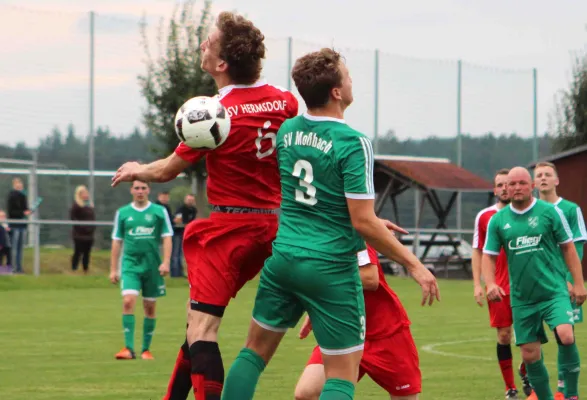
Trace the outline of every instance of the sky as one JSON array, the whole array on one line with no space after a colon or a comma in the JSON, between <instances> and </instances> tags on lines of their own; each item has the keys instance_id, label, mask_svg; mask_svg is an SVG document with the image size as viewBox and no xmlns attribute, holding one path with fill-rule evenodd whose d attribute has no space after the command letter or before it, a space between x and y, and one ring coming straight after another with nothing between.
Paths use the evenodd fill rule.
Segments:
<instances>
[{"instance_id":1,"label":"sky","mask_svg":"<svg viewBox=\"0 0 587 400\"><path fill-rule=\"evenodd\" d=\"M293 37L292 59L324 46L333 46L344 54L353 79L355 101L347 111L346 122L372 137L393 130L399 138L422 138L432 135L448 137L457 134L458 60L462 60L460 131L476 135L492 132L531 136L533 132L533 67L537 72L538 134L548 131L557 93L568 86L573 55L587 48L587 2L578 0L549 1L545 0L411 0L364 0L360 2L345 0L297 0L293 2L257 0L214 0L213 11L235 10L247 15L266 34L267 56L263 75L269 83L288 87L287 38ZM94 114L95 126L108 126L115 135L130 133L136 127L142 128L141 112L145 105L140 93L137 76L145 71L144 52L140 42L139 21L143 15L147 16L149 39L153 46L159 18L169 18L177 1L168 0L0 0L0 144L12 145L22 141L33 147L55 127L65 131L69 122L75 126L77 135L86 135L89 131L90 98L89 91L89 10L95 11L95 81ZM375 99L375 49L379 51L378 108Z\"/></svg>"}]
</instances>

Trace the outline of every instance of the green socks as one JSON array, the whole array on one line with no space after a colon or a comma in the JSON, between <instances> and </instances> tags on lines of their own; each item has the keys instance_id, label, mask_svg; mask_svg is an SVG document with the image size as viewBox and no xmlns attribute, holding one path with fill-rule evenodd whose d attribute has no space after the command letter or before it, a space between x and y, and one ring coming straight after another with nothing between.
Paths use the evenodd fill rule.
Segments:
<instances>
[{"instance_id":1,"label":"green socks","mask_svg":"<svg viewBox=\"0 0 587 400\"><path fill-rule=\"evenodd\" d=\"M145 317L144 319L143 328L143 345L142 352L149 350L154 332L156 323L156 319L152 318Z\"/></svg>"},{"instance_id":2,"label":"green socks","mask_svg":"<svg viewBox=\"0 0 587 400\"><path fill-rule=\"evenodd\" d=\"M261 374L266 366L264 361L255 351L245 348L243 348L232 365L225 380L221 400L249 400L253 399L257 383Z\"/></svg>"},{"instance_id":3,"label":"green socks","mask_svg":"<svg viewBox=\"0 0 587 400\"><path fill-rule=\"evenodd\" d=\"M580 367L580 358L576 344L576 343L569 345L559 345L558 350L559 385L560 388L561 376L563 381L564 391L558 390L565 394L565 398L568 398L572 396L578 396L578 386Z\"/></svg>"},{"instance_id":4,"label":"green socks","mask_svg":"<svg viewBox=\"0 0 587 400\"><path fill-rule=\"evenodd\" d=\"M124 335L125 347L134 352L134 342L135 320L135 316L131 314L122 314L122 322Z\"/></svg>"},{"instance_id":5,"label":"green socks","mask_svg":"<svg viewBox=\"0 0 587 400\"><path fill-rule=\"evenodd\" d=\"M541 356L541 359L535 362L530 364L526 363L527 374L536 394L539 399L553 400L554 398L549 385L549 376Z\"/></svg>"},{"instance_id":6,"label":"green socks","mask_svg":"<svg viewBox=\"0 0 587 400\"><path fill-rule=\"evenodd\" d=\"M320 395L319 400L353 400L354 398L355 387L353 383L345 380L332 378L327 380Z\"/></svg>"}]
</instances>

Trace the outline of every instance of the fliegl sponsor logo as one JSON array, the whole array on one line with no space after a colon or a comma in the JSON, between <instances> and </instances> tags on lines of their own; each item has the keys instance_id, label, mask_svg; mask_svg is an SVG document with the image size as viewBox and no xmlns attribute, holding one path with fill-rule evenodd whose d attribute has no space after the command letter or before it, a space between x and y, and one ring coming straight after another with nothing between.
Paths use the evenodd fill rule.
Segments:
<instances>
[{"instance_id":1,"label":"fliegl sponsor logo","mask_svg":"<svg viewBox=\"0 0 587 400\"><path fill-rule=\"evenodd\" d=\"M136 226L138 227L131 228L128 232L129 236L138 237L152 237L155 229L156 228L152 227Z\"/></svg>"},{"instance_id":2,"label":"fliegl sponsor logo","mask_svg":"<svg viewBox=\"0 0 587 400\"><path fill-rule=\"evenodd\" d=\"M510 240L508 244L509 249L514 251L525 250L530 250L534 249L540 245L542 234L537 236L523 236L519 237L514 240Z\"/></svg>"}]
</instances>

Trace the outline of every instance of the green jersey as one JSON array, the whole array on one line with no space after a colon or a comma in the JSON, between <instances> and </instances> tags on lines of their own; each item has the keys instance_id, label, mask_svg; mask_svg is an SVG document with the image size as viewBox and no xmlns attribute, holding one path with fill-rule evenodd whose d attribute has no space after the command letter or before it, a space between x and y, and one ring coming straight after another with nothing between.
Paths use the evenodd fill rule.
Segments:
<instances>
[{"instance_id":1,"label":"green jersey","mask_svg":"<svg viewBox=\"0 0 587 400\"><path fill-rule=\"evenodd\" d=\"M584 245L587 240L587 231L580 207L574 203L561 197L554 205L558 207L563 213L568 222L572 232L576 249L580 259L582 260L583 256L583 249ZM572 278L569 272L567 270L567 278L569 282L572 282Z\"/></svg>"},{"instance_id":2,"label":"green jersey","mask_svg":"<svg viewBox=\"0 0 587 400\"><path fill-rule=\"evenodd\" d=\"M561 255L559 244L572 242L572 233L567 221L559 208L541 200L533 199L532 204L524 211L517 210L511 205L502 209L491 218L487 230L487 235L484 253L498 255L503 246L507 256L510 284L511 307L531 304L557 297L568 296L568 292L565 277L567 269Z\"/></svg>"},{"instance_id":3,"label":"green jersey","mask_svg":"<svg viewBox=\"0 0 587 400\"><path fill-rule=\"evenodd\" d=\"M123 257L141 257L155 254L159 255L159 249L162 237L173 235L172 227L167 212L162 206L149 202L143 209L138 208L132 203L118 209L115 216L112 239L124 241Z\"/></svg>"},{"instance_id":4,"label":"green jersey","mask_svg":"<svg viewBox=\"0 0 587 400\"><path fill-rule=\"evenodd\" d=\"M283 122L277 134L277 153L282 189L280 224L275 245L292 246L313 250L325 254L327 259L334 258L341 261L356 260L357 252L365 248L365 242L352 226L346 199L375 199L373 178L374 158L370 139L348 126L344 120L327 117L318 117L305 114Z\"/></svg>"}]
</instances>

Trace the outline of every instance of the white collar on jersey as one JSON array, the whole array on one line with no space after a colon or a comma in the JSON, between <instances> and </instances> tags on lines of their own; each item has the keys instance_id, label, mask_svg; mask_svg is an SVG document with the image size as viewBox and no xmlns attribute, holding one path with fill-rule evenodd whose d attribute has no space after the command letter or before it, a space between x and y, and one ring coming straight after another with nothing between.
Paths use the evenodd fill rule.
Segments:
<instances>
[{"instance_id":1,"label":"white collar on jersey","mask_svg":"<svg viewBox=\"0 0 587 400\"><path fill-rule=\"evenodd\" d=\"M137 207L134 203L135 202L131 202L131 207L135 210L140 212L144 211L150 207L152 203L150 202L152 201L148 201L146 205L142 208Z\"/></svg>"},{"instance_id":2,"label":"white collar on jersey","mask_svg":"<svg viewBox=\"0 0 587 400\"><path fill-rule=\"evenodd\" d=\"M533 197L532 203L525 209L523 210L517 210L516 207L515 209L511 203L510 204L510 208L514 213L522 215L529 211L535 205L537 201L536 198Z\"/></svg>"},{"instance_id":3,"label":"white collar on jersey","mask_svg":"<svg viewBox=\"0 0 587 400\"><path fill-rule=\"evenodd\" d=\"M219 94L220 98L221 98L227 95L228 93L234 89L250 88L259 87L265 85L266 85L266 81L262 79L254 83L249 85L243 84L235 84L226 86L220 89L219 90Z\"/></svg>"},{"instance_id":4,"label":"white collar on jersey","mask_svg":"<svg viewBox=\"0 0 587 400\"><path fill-rule=\"evenodd\" d=\"M311 115L304 111L303 116L303 117L309 120L314 121L320 122L323 121L327 121L338 122L344 124L346 123L344 119L340 119L332 117L324 116L315 116Z\"/></svg>"},{"instance_id":5,"label":"white collar on jersey","mask_svg":"<svg viewBox=\"0 0 587 400\"><path fill-rule=\"evenodd\" d=\"M553 204L556 206L558 206L563 199L562 197L558 197L560 198Z\"/></svg>"}]
</instances>

